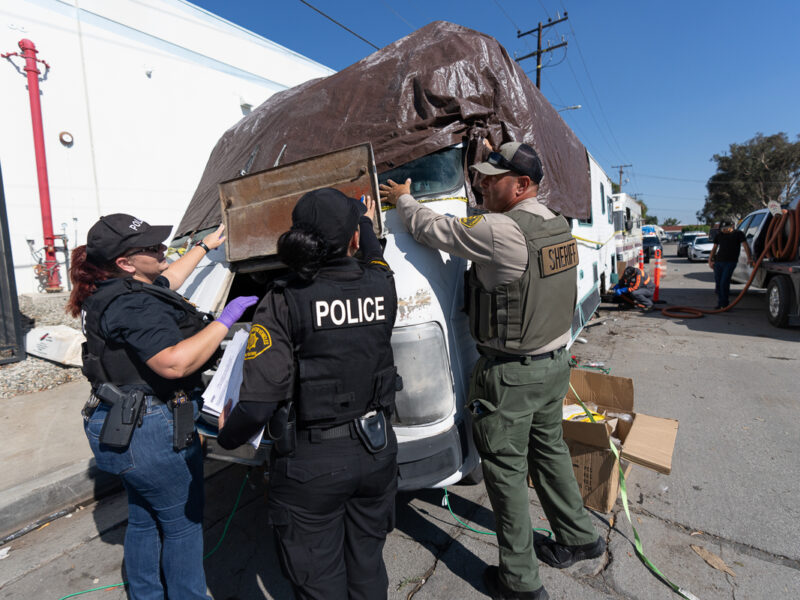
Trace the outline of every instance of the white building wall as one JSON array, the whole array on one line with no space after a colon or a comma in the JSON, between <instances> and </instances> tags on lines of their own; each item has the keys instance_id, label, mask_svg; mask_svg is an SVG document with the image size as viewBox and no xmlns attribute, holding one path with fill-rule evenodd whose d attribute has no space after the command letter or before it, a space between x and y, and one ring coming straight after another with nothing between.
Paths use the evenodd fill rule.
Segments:
<instances>
[{"instance_id":1,"label":"white building wall","mask_svg":"<svg viewBox=\"0 0 800 600\"><path fill-rule=\"evenodd\" d=\"M243 29L182 0L17 0L0 4L0 53L19 51L18 41L27 37L52 68L40 85L54 233L60 234L65 223L70 248L84 243L88 229L100 215L126 211L155 224L177 224L191 197L212 148L223 132L241 119L248 106L255 107L276 92L313 78L329 75L334 71ZM27 239L33 239L38 250L44 244L28 93L22 57L0 62L0 153L18 293L37 291ZM58 133L67 131L75 138L71 148L60 143Z\"/></svg>"}]
</instances>

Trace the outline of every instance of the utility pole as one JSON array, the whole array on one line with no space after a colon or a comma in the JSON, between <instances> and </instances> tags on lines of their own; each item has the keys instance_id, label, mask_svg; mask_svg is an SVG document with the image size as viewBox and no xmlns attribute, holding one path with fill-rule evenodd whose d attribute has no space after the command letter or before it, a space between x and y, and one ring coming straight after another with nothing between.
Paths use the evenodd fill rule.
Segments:
<instances>
[{"instance_id":1,"label":"utility pole","mask_svg":"<svg viewBox=\"0 0 800 600\"><path fill-rule=\"evenodd\" d=\"M619 168L619 188L620 192L622 191L623 173L623 169L628 167L632 167L634 165L630 164L622 164L624 165L620 165L612 166L612 168Z\"/></svg>"},{"instance_id":2,"label":"utility pole","mask_svg":"<svg viewBox=\"0 0 800 600\"><path fill-rule=\"evenodd\" d=\"M537 59L536 76L536 84L537 88L541 89L541 71L542 69L541 58L544 53L549 52L558 48L567 46L567 42L562 39L561 43L542 50L542 31L547 28L568 20L568 14L565 10L563 17L554 21L548 18L548 23L544 24L539 22L537 28L524 32L517 31L517 35L518 39L522 37L537 32L537 50L524 56L514 59L519 62L535 55Z\"/></svg>"}]
</instances>

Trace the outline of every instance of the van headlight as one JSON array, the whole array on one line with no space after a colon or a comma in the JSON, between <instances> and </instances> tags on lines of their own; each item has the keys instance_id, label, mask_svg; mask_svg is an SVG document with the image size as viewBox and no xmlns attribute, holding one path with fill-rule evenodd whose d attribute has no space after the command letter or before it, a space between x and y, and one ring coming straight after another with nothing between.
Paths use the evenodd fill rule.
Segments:
<instances>
[{"instance_id":1,"label":"van headlight","mask_svg":"<svg viewBox=\"0 0 800 600\"><path fill-rule=\"evenodd\" d=\"M403 380L403 390L396 393L396 409L391 422L399 426L410 426L435 423L450 415L454 405L454 394L452 377L442 329L436 322L394 328L391 343L398 372Z\"/></svg>"}]
</instances>

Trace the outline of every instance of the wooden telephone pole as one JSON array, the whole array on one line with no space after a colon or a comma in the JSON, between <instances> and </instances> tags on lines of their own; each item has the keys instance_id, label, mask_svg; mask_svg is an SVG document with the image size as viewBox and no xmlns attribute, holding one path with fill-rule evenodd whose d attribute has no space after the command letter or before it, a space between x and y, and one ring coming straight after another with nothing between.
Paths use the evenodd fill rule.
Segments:
<instances>
[{"instance_id":1,"label":"wooden telephone pole","mask_svg":"<svg viewBox=\"0 0 800 600\"><path fill-rule=\"evenodd\" d=\"M537 58L536 77L536 84L537 88L541 89L541 77L542 63L541 58L544 53L549 52L558 48L567 46L567 42L563 41L559 44L542 49L542 31L547 28L568 20L568 14L565 10L563 17L555 21L550 20L545 24L539 22L537 28L524 32L517 31L518 38L537 32L537 50L526 55L515 59L518 62L534 56Z\"/></svg>"},{"instance_id":2,"label":"wooden telephone pole","mask_svg":"<svg viewBox=\"0 0 800 600\"><path fill-rule=\"evenodd\" d=\"M623 169L628 167L632 167L634 165L630 164L624 164L620 165L612 166L612 168L619 168L619 189L620 193L622 191L623 175Z\"/></svg>"}]
</instances>

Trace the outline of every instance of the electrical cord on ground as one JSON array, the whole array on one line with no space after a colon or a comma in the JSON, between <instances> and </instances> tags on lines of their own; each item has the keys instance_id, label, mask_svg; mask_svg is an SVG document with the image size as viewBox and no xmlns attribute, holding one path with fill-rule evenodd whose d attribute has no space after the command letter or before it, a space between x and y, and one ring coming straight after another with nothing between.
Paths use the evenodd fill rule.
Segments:
<instances>
[{"instance_id":1,"label":"electrical cord on ground","mask_svg":"<svg viewBox=\"0 0 800 600\"><path fill-rule=\"evenodd\" d=\"M456 521L465 528L475 533L483 535L496 536L496 532L486 531L481 531L473 528L458 518L453 511L450 504L447 488L445 486L444 491L444 495L442 501L442 505L447 507L451 515L454 519ZM545 528L540 528L532 527L533 531L539 531L547 533L549 538L553 537L553 532Z\"/></svg>"},{"instance_id":2,"label":"electrical cord on ground","mask_svg":"<svg viewBox=\"0 0 800 600\"><path fill-rule=\"evenodd\" d=\"M232 510L227 520L220 538L214 548L203 557L204 561L216 552L225 538L230 524L234 515L238 509L239 504L245 485L249 478L250 472L249 468L240 487L240 488ZM70 594L58 599L64 600L92 592L120 587L127 586L127 582L98 587Z\"/></svg>"},{"instance_id":3,"label":"electrical cord on ground","mask_svg":"<svg viewBox=\"0 0 800 600\"><path fill-rule=\"evenodd\" d=\"M777 261L793 260L796 255L800 238L800 209L784 210L780 217L773 217L767 229L767 241L764 249L754 265L750 276L744 287L733 301L728 306L718 309L703 309L695 307L678 305L665 307L661 311L663 315L672 318L700 318L707 314L720 314L731 309L742 299L749 288L764 258L770 258ZM787 224L790 231L787 236L785 232Z\"/></svg>"}]
</instances>

